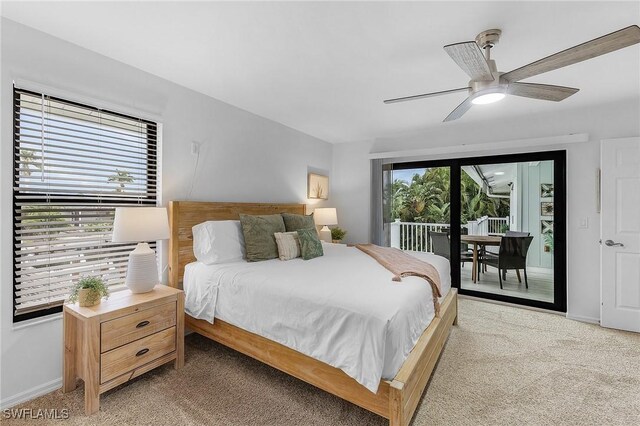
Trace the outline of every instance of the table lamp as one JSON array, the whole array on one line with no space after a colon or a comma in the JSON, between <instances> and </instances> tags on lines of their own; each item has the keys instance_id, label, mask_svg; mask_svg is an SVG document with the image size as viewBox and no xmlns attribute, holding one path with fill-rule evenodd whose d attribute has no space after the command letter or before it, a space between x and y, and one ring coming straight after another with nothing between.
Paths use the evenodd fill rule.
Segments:
<instances>
[{"instance_id":1,"label":"table lamp","mask_svg":"<svg viewBox=\"0 0 640 426\"><path fill-rule=\"evenodd\" d=\"M125 282L128 288L134 293L145 293L153 290L154 286L160 283L156 255L155 251L151 248L147 242L161 240L169 238L169 231L167 211L164 207L117 207L115 213L115 217L113 227L112 242L119 243L138 242L136 248L129 254L128 265Z\"/></svg>"},{"instance_id":2,"label":"table lamp","mask_svg":"<svg viewBox=\"0 0 640 426\"><path fill-rule=\"evenodd\" d=\"M331 231L327 225L337 225L337 213L336 208L316 208L314 211L314 218L316 225L323 226L319 233L320 239L326 242L332 242Z\"/></svg>"}]
</instances>

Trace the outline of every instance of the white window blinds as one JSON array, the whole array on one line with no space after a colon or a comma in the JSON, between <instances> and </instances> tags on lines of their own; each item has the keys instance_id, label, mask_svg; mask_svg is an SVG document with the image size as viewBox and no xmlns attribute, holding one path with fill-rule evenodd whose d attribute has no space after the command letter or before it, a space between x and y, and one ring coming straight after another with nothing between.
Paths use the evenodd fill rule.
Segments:
<instances>
[{"instance_id":1,"label":"white window blinds","mask_svg":"<svg viewBox=\"0 0 640 426\"><path fill-rule=\"evenodd\" d=\"M124 283L128 254L136 245L111 243L111 233L115 206L156 205L157 171L157 125L151 122L36 93L14 88L14 99L14 321L30 318L59 310L73 283L84 275L102 276L110 286Z\"/></svg>"}]
</instances>

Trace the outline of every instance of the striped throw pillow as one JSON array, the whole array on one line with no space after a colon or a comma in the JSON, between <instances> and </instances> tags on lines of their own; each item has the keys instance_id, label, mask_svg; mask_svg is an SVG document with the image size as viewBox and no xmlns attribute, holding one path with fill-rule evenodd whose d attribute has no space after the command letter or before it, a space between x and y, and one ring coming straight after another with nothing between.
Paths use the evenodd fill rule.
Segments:
<instances>
[{"instance_id":1,"label":"striped throw pillow","mask_svg":"<svg viewBox=\"0 0 640 426\"><path fill-rule=\"evenodd\" d=\"M297 232L278 232L274 234L278 250L279 259L284 261L293 259L301 256L300 244L298 234Z\"/></svg>"}]
</instances>

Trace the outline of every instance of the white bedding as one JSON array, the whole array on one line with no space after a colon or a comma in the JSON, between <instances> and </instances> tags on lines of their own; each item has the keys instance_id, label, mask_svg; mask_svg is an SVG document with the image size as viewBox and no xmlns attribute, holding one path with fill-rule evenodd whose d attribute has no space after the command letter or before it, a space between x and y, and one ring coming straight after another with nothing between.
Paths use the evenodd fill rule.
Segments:
<instances>
[{"instance_id":1,"label":"white bedding","mask_svg":"<svg viewBox=\"0 0 640 426\"><path fill-rule=\"evenodd\" d=\"M394 377L422 333L434 317L431 286L423 279L416 277L404 277L401 283L391 281L392 274L373 259L356 248L335 244L323 244L325 256L307 261L299 258L287 261L274 260L252 263L244 261L213 265L196 262L186 265L183 287L186 294L185 309L190 316L212 322L215 318L270 339L342 370L372 392L376 392L381 378L390 379ZM450 267L447 259L427 253L411 253L417 257L427 260L439 270L442 283L442 294L446 295L450 288Z\"/></svg>"}]
</instances>

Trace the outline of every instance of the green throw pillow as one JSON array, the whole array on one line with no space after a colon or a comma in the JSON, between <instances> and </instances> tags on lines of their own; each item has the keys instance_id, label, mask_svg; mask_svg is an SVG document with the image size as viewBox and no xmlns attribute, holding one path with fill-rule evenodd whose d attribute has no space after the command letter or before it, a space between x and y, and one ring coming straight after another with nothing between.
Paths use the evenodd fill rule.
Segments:
<instances>
[{"instance_id":1,"label":"green throw pillow","mask_svg":"<svg viewBox=\"0 0 640 426\"><path fill-rule=\"evenodd\" d=\"M285 213L281 213L287 232L294 232L301 229L310 229L315 230L316 228L315 223L313 217L313 213L310 215L304 215Z\"/></svg>"},{"instance_id":2,"label":"green throw pillow","mask_svg":"<svg viewBox=\"0 0 640 426\"><path fill-rule=\"evenodd\" d=\"M278 250L274 234L277 232L285 232L285 227L283 219L280 215L248 215L240 214L240 220L244 237L245 243L247 261L254 262L278 258Z\"/></svg>"},{"instance_id":3,"label":"green throw pillow","mask_svg":"<svg viewBox=\"0 0 640 426\"><path fill-rule=\"evenodd\" d=\"M299 238L300 245L301 251L301 257L305 260L309 260L318 257L323 256L323 251L322 244L315 229L302 229L297 231Z\"/></svg>"}]
</instances>

